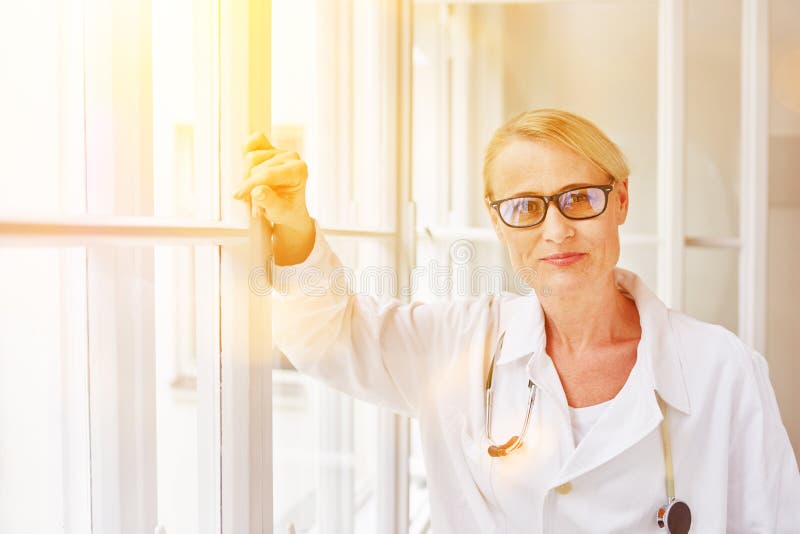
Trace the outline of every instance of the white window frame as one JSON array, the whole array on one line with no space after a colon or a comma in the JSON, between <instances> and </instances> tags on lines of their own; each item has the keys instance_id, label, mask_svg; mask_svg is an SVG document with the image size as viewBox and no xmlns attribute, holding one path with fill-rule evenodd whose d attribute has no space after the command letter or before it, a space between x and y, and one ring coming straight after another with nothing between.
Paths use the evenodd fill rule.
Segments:
<instances>
[{"instance_id":1,"label":"white window frame","mask_svg":"<svg viewBox=\"0 0 800 534\"><path fill-rule=\"evenodd\" d=\"M263 227L248 224L246 208L231 200L224 206L221 220L85 215L88 207L111 193L103 188L84 184L64 183L63 200L68 212L84 215L41 217L0 217L0 246L25 247L49 247L219 245L221 303L226 312L220 319L225 344L217 351L203 351L215 361L198 362L197 391L221 391L221 395L198 395L198 441L198 463L213 466L210 471L201 469L198 524L201 532L262 532L271 528L270 427L271 383L256 372L232 366L232 352L250 354L251 362L263 361L264 347L271 346L270 325L262 310L247 303L255 299L246 284L253 259L236 251L251 249L261 258L266 252L251 244L264 237ZM61 253L63 339L60 368L63 408L61 447L64 532L145 532L156 521L155 438L154 409L153 369L137 367L136 371L151 378L135 385L116 383L117 369L111 369L97 355L116 347L103 347L101 338L89 346L88 330L100 317L102 292L91 292L87 283L103 283L87 260L86 249L64 248ZM269 1L222 0L212 28L220 30L219 13L231 14L222 35L245 38L243 42L226 43L224 65L231 66L229 82L236 88L243 88L249 99L228 101L217 91L201 96L232 124L225 133L233 146L226 148L231 168L219 171L221 198L229 199L241 165L240 147L247 134L247 128L269 130L268 94L269 52ZM91 427L90 417L112 423L118 415L101 403L118 385L123 398L135 398L145 403L145 410L134 409L135 424L142 429L143 442L122 443L112 430ZM83 21L102 6L90 3L63 20L68 43L81 42ZM80 137L65 135L68 154L84 154L87 131L103 125L91 122L93 102L83 94L84 117L89 117ZM233 398L240 390L221 389L220 372L234 385L244 380L245 399ZM260 423L252 429L236 424L239 413L249 414ZM81 52L71 49L65 58L74 66L84 69ZM103 154L103 146L98 144L90 158ZM119 426L134 424L123 417ZM251 415L262 409L261 421ZM220 399L229 401L220 410ZM141 272L137 264L129 272ZM96 175L99 187L104 177ZM211 46L217 41L212 33Z\"/></svg>"},{"instance_id":2,"label":"white window frame","mask_svg":"<svg viewBox=\"0 0 800 534\"><path fill-rule=\"evenodd\" d=\"M248 131L270 131L270 2L266 0L220 0L214 24L223 40L216 43L223 71L218 71L219 86L213 94L204 95L219 112L219 191L217 220L85 215L92 187L83 182L77 190L66 192L82 215L42 217L0 217L0 246L29 247L205 245L218 245L220 296L218 350L206 354L212 361L197 361L198 413L218 415L198 422L198 462L213 468L201 472L198 525L202 532L264 532L272 530L272 423L271 310L269 297L256 295L248 286L248 275L269 263L271 235L265 220L249 220L244 206L229 199L241 175L241 145ZM87 318L87 311L104 309L89 290L86 249L65 249L62 273L71 307L64 315L66 336L62 356L63 433L65 532L113 531L140 532L155 521L154 409L138 413L136 424L146 429L144 442L129 444L123 463L114 434L90 428L90 409L96 419L106 408L91 398L120 384L114 382L115 369L105 369L95 355L104 348L87 346L87 330L97 317ZM411 1L395 0L382 11L382 36L387 53L384 133L388 136L385 155L388 171L396 176L397 229L324 228L326 235L366 238L394 238L401 276L407 276L414 262L413 204L410 200L410 131ZM382 410L378 491L379 531L390 533L408 532L408 419ZM123 387L130 395L151 404L155 402L153 385L145 382L144 389ZM95 6L91 2L84 12L72 13L70 28L79 34L84 19ZM73 141L83 154L86 132ZM126 510L136 509L137 514L126 514L119 502L133 503ZM246 363L233 356L248 354ZM85 108L93 105L84 95ZM202 395L213 390L220 394Z\"/></svg>"}]
</instances>

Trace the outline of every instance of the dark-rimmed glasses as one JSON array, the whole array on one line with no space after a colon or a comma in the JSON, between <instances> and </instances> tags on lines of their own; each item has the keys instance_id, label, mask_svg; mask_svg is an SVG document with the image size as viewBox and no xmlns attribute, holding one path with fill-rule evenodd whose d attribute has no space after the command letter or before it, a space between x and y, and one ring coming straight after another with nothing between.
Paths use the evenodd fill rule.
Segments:
<instances>
[{"instance_id":1,"label":"dark-rimmed glasses","mask_svg":"<svg viewBox=\"0 0 800 534\"><path fill-rule=\"evenodd\" d=\"M614 180L608 185L585 186L577 187L548 196L530 195L521 195L505 199L492 201L486 196L486 201L489 206L496 210L503 223L510 227L517 228L525 228L538 225L545 219L550 202L554 200L559 211L568 219L579 220L592 218L601 215L607 207L609 193L614 189Z\"/></svg>"}]
</instances>

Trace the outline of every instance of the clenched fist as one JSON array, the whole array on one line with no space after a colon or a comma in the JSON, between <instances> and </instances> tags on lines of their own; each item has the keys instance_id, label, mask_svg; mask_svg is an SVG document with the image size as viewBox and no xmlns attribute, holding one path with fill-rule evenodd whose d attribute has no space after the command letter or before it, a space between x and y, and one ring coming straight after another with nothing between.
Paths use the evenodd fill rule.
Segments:
<instances>
[{"instance_id":1,"label":"clenched fist","mask_svg":"<svg viewBox=\"0 0 800 534\"><path fill-rule=\"evenodd\" d=\"M243 147L245 166L245 181L234 193L234 198L251 201L253 207L262 209L267 219L274 223L297 229L307 227L309 216L306 205L305 191L308 173L306 164L297 153L274 148L263 133L254 132Z\"/></svg>"},{"instance_id":2,"label":"clenched fist","mask_svg":"<svg viewBox=\"0 0 800 534\"><path fill-rule=\"evenodd\" d=\"M315 230L314 221L308 213L305 194L308 173L306 163L302 161L297 153L279 149L273 146L263 133L255 132L250 136L243 149L246 170L243 183L233 194L234 198L245 201L250 200L253 213L263 210L264 216L274 224L273 241L273 249L275 260L278 265L291 265L302 262L309 254L315 242Z\"/></svg>"}]
</instances>

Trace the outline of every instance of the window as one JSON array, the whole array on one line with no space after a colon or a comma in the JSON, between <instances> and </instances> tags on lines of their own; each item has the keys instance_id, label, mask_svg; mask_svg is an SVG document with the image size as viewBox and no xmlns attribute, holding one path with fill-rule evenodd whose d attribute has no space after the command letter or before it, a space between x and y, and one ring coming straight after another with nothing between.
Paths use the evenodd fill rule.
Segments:
<instances>
[{"instance_id":1,"label":"window","mask_svg":"<svg viewBox=\"0 0 800 534\"><path fill-rule=\"evenodd\" d=\"M771 285L770 361L781 406L792 406L792 353L783 311L792 309L792 248L775 244L791 240L798 207L791 204L791 156L797 143L796 62L795 7L760 0L676 2L357 0L141 0L33 0L6 7L0 23L0 112L0 382L0 531L157 533L306 532L430 533L429 506L418 426L405 418L351 398L299 374L271 343L269 295L252 284L268 253L268 229L229 194L242 177L240 146L250 130L269 131L274 145L300 152L309 165L308 205L343 263L361 273L386 266L397 278L358 276L362 291L402 298L415 265L449 268L445 285L419 284L410 299L448 298L527 288L514 285L506 252L493 234L480 196L483 148L495 128L513 113L533 107L563 107L583 114L603 127L630 158L632 205L623 233L621 265L638 273L670 305L732 329L762 352L766 344L766 217L769 208ZM503 282L482 269L499 266L507 275ZM770 149L770 197L766 199L767 141ZM775 65L770 87L766 51ZM771 13L772 44L763 32ZM798 434L792 414L786 427Z\"/></svg>"},{"instance_id":2,"label":"window","mask_svg":"<svg viewBox=\"0 0 800 534\"><path fill-rule=\"evenodd\" d=\"M397 289L402 283L398 251L403 247L404 226L398 215L398 194L402 178L395 163L399 157L395 142L402 119L398 119L395 80L399 60L396 42L399 2L309 0L274 0L273 4L272 63L272 139L277 147L299 151L309 168L308 194L309 212L318 220L343 264L354 270L358 292L381 297L398 296ZM399 416L343 394L298 373L278 349L273 355L273 458L274 532L334 532L348 533L405 532L404 526L396 521L405 500L404 481L394 465L403 459L402 434L406 422Z\"/></svg>"},{"instance_id":3,"label":"window","mask_svg":"<svg viewBox=\"0 0 800 534\"><path fill-rule=\"evenodd\" d=\"M256 418L261 399L251 399L246 392L270 388L250 365L270 342L269 320L247 283L249 271L259 263L249 255L251 234L245 208L229 198L232 185L241 179L240 147L250 129L266 129L268 108L248 103L248 93L268 95L261 58L267 54L268 14L241 0L159 2L40 0L6 8L2 22L0 65L4 74L0 103L7 119L0 129L2 168L0 175L0 376L2 381L0 430L0 532L156 532L167 533L245 532L270 514L271 493L252 481L269 480L270 463L258 460L270 451L269 428Z\"/></svg>"}]
</instances>

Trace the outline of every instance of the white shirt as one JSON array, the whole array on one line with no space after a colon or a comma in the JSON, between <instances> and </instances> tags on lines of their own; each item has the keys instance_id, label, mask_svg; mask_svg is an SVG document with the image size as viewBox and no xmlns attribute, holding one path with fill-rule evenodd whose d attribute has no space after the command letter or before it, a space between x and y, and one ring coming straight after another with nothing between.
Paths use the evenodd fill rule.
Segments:
<instances>
[{"instance_id":1,"label":"white shirt","mask_svg":"<svg viewBox=\"0 0 800 534\"><path fill-rule=\"evenodd\" d=\"M568 407L574 443L576 447L596 422L607 407L613 400L611 400L589 406L578 408Z\"/></svg>"},{"instance_id":2,"label":"white shirt","mask_svg":"<svg viewBox=\"0 0 800 534\"><path fill-rule=\"evenodd\" d=\"M577 448L573 442L567 401L554 365L546 352L543 312L536 296L496 295L429 303L386 300L346 292L340 264L315 220L317 238L308 259L298 265L279 267L274 270L273 333L277 345L298 369L352 395L418 418L430 492L432 528L436 534L541 533L561 534L579 532L660 533L655 521L657 509L666 503L664 461L659 425L663 417L654 392L666 401L677 497L688 503L692 511L692 533L796 533L800 525L800 473L770 384L766 359L721 326L705 323L665 307L634 272L615 269L616 284L634 298L639 312L642 332L636 362L625 384ZM528 378L538 387L528 432L521 449L506 457L490 458L484 427L484 382L496 341L503 330L507 333L495 366L492 436L499 443L520 432L528 399Z\"/></svg>"}]
</instances>

